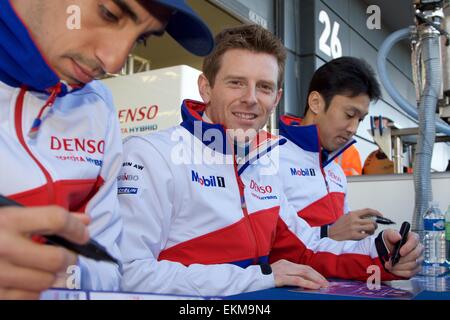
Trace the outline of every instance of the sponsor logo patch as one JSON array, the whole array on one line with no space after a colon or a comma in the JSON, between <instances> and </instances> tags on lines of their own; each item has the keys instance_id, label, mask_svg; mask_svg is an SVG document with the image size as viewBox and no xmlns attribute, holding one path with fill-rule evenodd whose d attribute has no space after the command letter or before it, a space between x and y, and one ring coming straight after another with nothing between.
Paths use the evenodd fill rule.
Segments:
<instances>
[{"instance_id":1,"label":"sponsor logo patch","mask_svg":"<svg viewBox=\"0 0 450 320\"><path fill-rule=\"evenodd\" d=\"M95 159L88 157L79 156L69 155L56 155L55 158L61 161L67 161L83 163L86 162L99 167L102 167L103 163L103 160Z\"/></svg>"},{"instance_id":2,"label":"sponsor logo patch","mask_svg":"<svg viewBox=\"0 0 450 320\"><path fill-rule=\"evenodd\" d=\"M225 188L225 181L224 177L216 176L211 176L207 177L203 176L200 177L198 173L193 170L191 171L192 175L192 182L195 182L199 184L203 187L216 187Z\"/></svg>"},{"instance_id":3,"label":"sponsor logo patch","mask_svg":"<svg viewBox=\"0 0 450 320\"><path fill-rule=\"evenodd\" d=\"M93 154L97 153L104 154L105 146L105 141L101 140L97 141L97 140L81 138L64 138L52 136L50 140L50 149L55 151L78 152L84 152L89 154Z\"/></svg>"},{"instance_id":4,"label":"sponsor logo patch","mask_svg":"<svg viewBox=\"0 0 450 320\"><path fill-rule=\"evenodd\" d=\"M120 174L117 179L119 181L137 181L139 180L139 176L137 175L133 175L125 173L121 174Z\"/></svg>"},{"instance_id":5,"label":"sponsor logo patch","mask_svg":"<svg viewBox=\"0 0 450 320\"><path fill-rule=\"evenodd\" d=\"M253 179L250 184L250 189L251 189L259 193L264 194L268 194L272 193L273 190L271 186L269 185L265 186L261 186L257 184Z\"/></svg>"},{"instance_id":6,"label":"sponsor logo patch","mask_svg":"<svg viewBox=\"0 0 450 320\"><path fill-rule=\"evenodd\" d=\"M122 166L125 167L131 167L142 171L144 168L144 166L139 164L136 164L132 162L124 162Z\"/></svg>"},{"instance_id":7,"label":"sponsor logo patch","mask_svg":"<svg viewBox=\"0 0 450 320\"><path fill-rule=\"evenodd\" d=\"M290 168L291 175L294 176L312 177L316 176L316 174L315 169L310 168L304 169Z\"/></svg>"},{"instance_id":8,"label":"sponsor logo patch","mask_svg":"<svg viewBox=\"0 0 450 320\"><path fill-rule=\"evenodd\" d=\"M327 172L328 176L333 183L337 185L341 188L344 188L342 184L342 179L331 170L328 170Z\"/></svg>"},{"instance_id":9,"label":"sponsor logo patch","mask_svg":"<svg viewBox=\"0 0 450 320\"><path fill-rule=\"evenodd\" d=\"M125 187L122 187L118 188L118 192L119 196L121 194L137 194L138 188Z\"/></svg>"}]
</instances>

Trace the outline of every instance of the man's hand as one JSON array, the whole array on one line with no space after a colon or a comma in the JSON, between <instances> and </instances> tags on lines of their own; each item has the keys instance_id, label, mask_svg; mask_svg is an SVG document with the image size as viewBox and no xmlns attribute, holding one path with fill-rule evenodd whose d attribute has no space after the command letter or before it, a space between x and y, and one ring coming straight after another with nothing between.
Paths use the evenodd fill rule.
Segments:
<instances>
[{"instance_id":1,"label":"man's hand","mask_svg":"<svg viewBox=\"0 0 450 320\"><path fill-rule=\"evenodd\" d=\"M376 222L371 219L368 219L369 216L383 216L379 211L372 209L363 209L361 210L353 211L340 217L333 225L329 227L328 232L328 237L338 241L351 240L360 240L365 238L370 235L373 235L378 226Z\"/></svg>"},{"instance_id":2,"label":"man's hand","mask_svg":"<svg viewBox=\"0 0 450 320\"><path fill-rule=\"evenodd\" d=\"M417 274L420 271L423 260L423 253L424 249L422 244L420 243L418 234L410 232L406 243L401 247L400 252L401 257L398 263L393 267L390 259L385 265L386 269L393 274L405 278L410 278ZM399 232L393 229L388 229L383 232L383 239L390 253L392 253L396 243L401 240L401 236Z\"/></svg>"},{"instance_id":3,"label":"man's hand","mask_svg":"<svg viewBox=\"0 0 450 320\"><path fill-rule=\"evenodd\" d=\"M34 235L58 235L78 244L85 244L89 239L88 230L84 224L89 222L87 217L76 217L65 210L55 206L23 208L10 207L0 209L0 299L38 299L41 292L51 287L55 282L58 273L66 271L67 267L76 261L76 255L61 247L38 244L29 239Z\"/></svg>"},{"instance_id":4,"label":"man's hand","mask_svg":"<svg viewBox=\"0 0 450 320\"><path fill-rule=\"evenodd\" d=\"M67 280L73 275L67 273L67 270L63 270L65 271L59 273L56 275L56 279L52 286L52 288L69 289L71 288L67 288ZM84 214L74 214L73 216L79 220L86 226L87 226L91 223L90 217ZM72 253L71 254L71 259L68 263L68 266L76 265L77 264L78 256Z\"/></svg>"},{"instance_id":5,"label":"man's hand","mask_svg":"<svg viewBox=\"0 0 450 320\"><path fill-rule=\"evenodd\" d=\"M302 287L308 289L317 289L324 288L328 287L328 281L319 273L309 266L305 265L301 265L290 262L286 260L279 260L271 265L272 271L274 275L276 287L289 286L295 286Z\"/></svg>"}]
</instances>

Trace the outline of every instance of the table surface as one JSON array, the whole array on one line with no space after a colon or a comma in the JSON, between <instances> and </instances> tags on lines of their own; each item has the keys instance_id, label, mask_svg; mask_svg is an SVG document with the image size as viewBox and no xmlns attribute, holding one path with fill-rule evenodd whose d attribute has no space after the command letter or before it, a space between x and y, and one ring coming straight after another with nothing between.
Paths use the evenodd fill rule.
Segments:
<instances>
[{"instance_id":1,"label":"table surface","mask_svg":"<svg viewBox=\"0 0 450 320\"><path fill-rule=\"evenodd\" d=\"M228 297L225 299L238 300L364 300L371 299L394 300L450 300L450 275L438 277L416 277L410 280L393 281L384 283L377 288L369 289L366 282L336 280L330 279L330 288L319 290L307 290L291 287L276 288L253 292L245 293Z\"/></svg>"},{"instance_id":2,"label":"table surface","mask_svg":"<svg viewBox=\"0 0 450 320\"><path fill-rule=\"evenodd\" d=\"M214 299L237 300L366 300L370 299L395 300L450 300L450 275L438 277L416 277L410 280L393 281L384 283L377 287L370 290L365 282L340 280L329 279L330 285L329 289L315 290L308 290L292 287L275 288L224 297L203 297L141 293L113 292L88 292L84 291L51 289L45 292L41 295L41 300L205 300Z\"/></svg>"}]
</instances>

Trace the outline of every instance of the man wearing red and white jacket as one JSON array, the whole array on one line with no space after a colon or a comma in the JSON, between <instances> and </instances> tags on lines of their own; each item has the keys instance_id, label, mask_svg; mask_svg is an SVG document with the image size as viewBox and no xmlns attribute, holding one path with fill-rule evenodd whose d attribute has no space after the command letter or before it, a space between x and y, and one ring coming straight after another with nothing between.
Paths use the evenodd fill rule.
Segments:
<instances>
[{"instance_id":1,"label":"man wearing red and white jacket","mask_svg":"<svg viewBox=\"0 0 450 320\"><path fill-rule=\"evenodd\" d=\"M289 202L301 217L312 226L322 226L322 236L327 236L337 240L360 240L375 233L377 225L370 217L382 215L377 210L369 209L350 211L347 202L347 180L343 170L334 160L357 141L352 139L360 123L368 113L370 102L379 99L381 95L380 87L370 66L361 59L350 57L342 57L333 60L320 67L314 74L310 84L305 115L303 119L287 115L280 118L279 126L281 135L289 141L280 150L280 176L283 182L284 190Z\"/></svg>"},{"instance_id":2,"label":"man wearing red and white jacket","mask_svg":"<svg viewBox=\"0 0 450 320\"><path fill-rule=\"evenodd\" d=\"M379 266L382 280L393 279L400 275L411 276L417 272L416 258L421 254L416 235L412 234L402 250L402 262L391 269L388 252L401 235L391 229L378 239L368 238L361 241L338 242L328 238L320 239L320 228L312 228L294 212L287 202L277 171L279 149L285 141L261 130L280 100L286 53L281 41L264 28L257 26L241 26L222 31L216 38L216 47L204 62L203 73L199 78L199 87L204 103L187 100L182 105L183 122L179 126L143 137L132 137L124 143L125 160L119 180L119 199L124 221L124 230L120 242L123 259L122 289L128 291L209 296L223 296L287 285L317 289L328 285L325 276L361 280L368 278L367 267L374 265Z\"/></svg>"},{"instance_id":3,"label":"man wearing red and white jacket","mask_svg":"<svg viewBox=\"0 0 450 320\"><path fill-rule=\"evenodd\" d=\"M208 29L182 0L77 1L43 0L28 1L2 0L0 4L0 138L1 161L0 172L0 194L18 202L27 208L6 207L0 209L0 299L19 299L38 298L42 291L52 286L59 286L89 290L118 290L120 282L119 266L82 257L59 247L39 244L39 235L57 234L76 243L86 243L90 236L104 246L114 257L121 259L117 241L122 229L117 197L117 178L122 162L122 143L116 114L110 94L100 83L92 80L105 74L118 72L137 41L156 33L160 35L165 29L194 54L205 55L212 49L213 39ZM82 12L79 16L66 14L68 12ZM77 263L79 268L66 268ZM89 230L83 224L89 224Z\"/></svg>"}]
</instances>

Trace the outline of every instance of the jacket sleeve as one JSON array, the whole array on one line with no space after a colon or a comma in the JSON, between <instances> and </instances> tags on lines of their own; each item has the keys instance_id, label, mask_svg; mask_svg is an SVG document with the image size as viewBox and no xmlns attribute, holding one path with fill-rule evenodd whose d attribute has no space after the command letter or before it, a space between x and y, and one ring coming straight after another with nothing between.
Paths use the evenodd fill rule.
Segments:
<instances>
[{"instance_id":1,"label":"jacket sleeve","mask_svg":"<svg viewBox=\"0 0 450 320\"><path fill-rule=\"evenodd\" d=\"M118 246L118 239L122 229L122 221L120 215L117 194L117 178L122 162L122 142L119 125L115 112L110 112L110 115L108 124L109 128L105 142L104 157L99 179L103 184L86 206L86 213L90 216L91 220L89 227L90 236L106 248L109 253L120 261L120 252ZM119 266L106 262L98 262L94 260L79 256L79 265L81 268L81 286L83 290L112 291L119 290L120 280L120 273Z\"/></svg>"},{"instance_id":2,"label":"jacket sleeve","mask_svg":"<svg viewBox=\"0 0 450 320\"><path fill-rule=\"evenodd\" d=\"M378 266L380 270L381 280L386 281L399 279L385 270L383 262L390 258L386 247L383 242L382 233L377 237L368 237L360 241L336 241L330 238L321 238L321 227L312 228L302 219L297 216L294 209L290 207L285 197L282 195L279 217L273 249L270 254L270 262L272 263L281 259L285 259L296 263L309 265L324 276L328 278L337 278L357 280L365 280L373 274L368 272L369 266Z\"/></svg>"},{"instance_id":3,"label":"jacket sleeve","mask_svg":"<svg viewBox=\"0 0 450 320\"><path fill-rule=\"evenodd\" d=\"M203 296L224 296L274 287L274 280L272 275L263 275L259 266L252 266L245 269L229 264L204 265L194 264L187 266L177 262L157 260L161 251L166 248L166 244L170 236L172 222L177 218L176 201L181 198L181 190L177 188L177 182L169 164L170 154L167 161L164 157L152 143L139 137L134 137L124 143L125 160L122 174L125 180L119 181L119 199L124 221L124 230L120 242L120 246L123 256L123 268L122 289L126 291ZM125 178L127 174L129 179Z\"/></svg>"}]
</instances>

